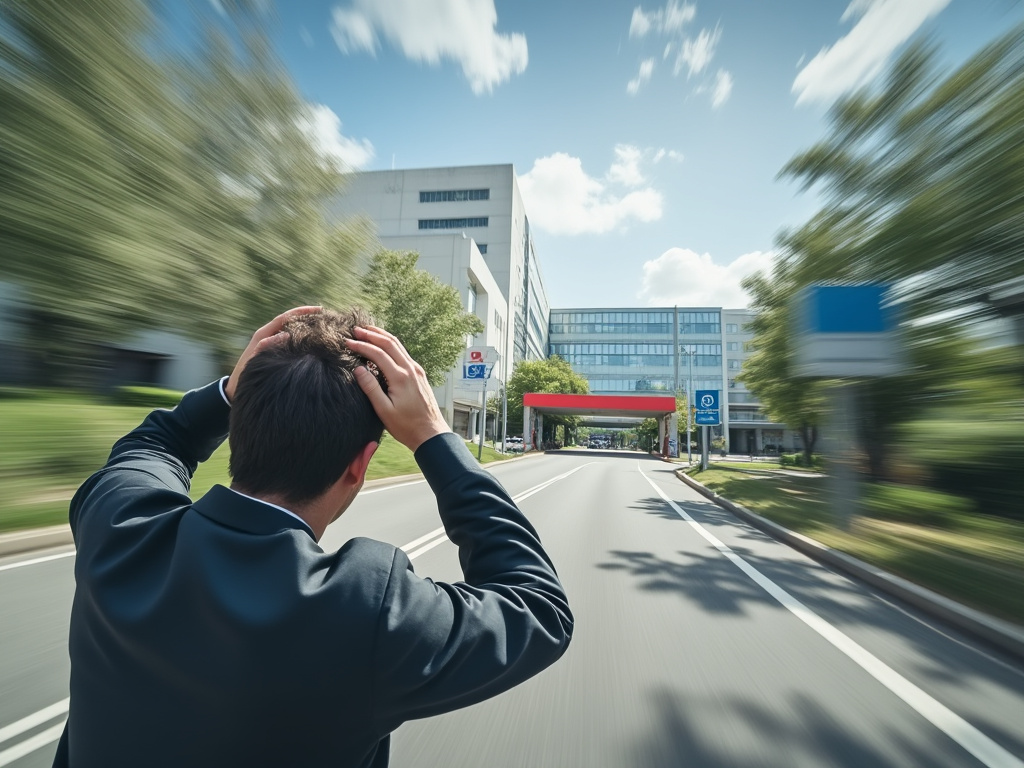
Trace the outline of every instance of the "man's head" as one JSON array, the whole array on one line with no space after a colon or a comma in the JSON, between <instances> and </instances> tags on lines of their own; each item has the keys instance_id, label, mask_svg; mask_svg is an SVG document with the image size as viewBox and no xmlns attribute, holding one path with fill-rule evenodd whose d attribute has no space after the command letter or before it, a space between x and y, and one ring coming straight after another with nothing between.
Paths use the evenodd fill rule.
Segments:
<instances>
[{"instance_id":1,"label":"man's head","mask_svg":"<svg viewBox=\"0 0 1024 768\"><path fill-rule=\"evenodd\" d=\"M355 326L373 325L372 317L358 309L342 313L326 310L291 320L285 327L287 338L266 348L250 359L239 377L232 401L229 436L232 485L249 495L277 497L293 504L303 504L320 496L341 477L354 458L371 442L379 442L384 427L356 380L354 371L368 361L350 351L346 344Z\"/></svg>"}]
</instances>

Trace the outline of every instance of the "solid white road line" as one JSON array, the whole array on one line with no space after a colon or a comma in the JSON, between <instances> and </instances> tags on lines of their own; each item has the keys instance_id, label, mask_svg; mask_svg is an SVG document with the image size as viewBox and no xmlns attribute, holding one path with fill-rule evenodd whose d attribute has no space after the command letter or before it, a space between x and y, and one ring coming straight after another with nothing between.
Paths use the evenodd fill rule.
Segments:
<instances>
[{"instance_id":1,"label":"solid white road line","mask_svg":"<svg viewBox=\"0 0 1024 768\"><path fill-rule=\"evenodd\" d=\"M26 566L50 561L75 556L77 552L73 550L53 555L36 558L11 564L0 565L0 571L3 571Z\"/></svg>"},{"instance_id":2,"label":"solid white road line","mask_svg":"<svg viewBox=\"0 0 1024 768\"><path fill-rule=\"evenodd\" d=\"M637 466L642 475L673 510L699 534L784 607L866 671L879 682L989 768L1024 768L1024 763L958 715L898 673L842 632L830 624L747 562L719 540L669 498L656 483Z\"/></svg>"},{"instance_id":3,"label":"solid white road line","mask_svg":"<svg viewBox=\"0 0 1024 768\"><path fill-rule=\"evenodd\" d=\"M22 719L0 729L0 744L9 740L41 724L67 713L69 706L69 697L65 699L42 709ZM38 749L59 739L63 730L65 720L11 747L0 752L0 767L5 766Z\"/></svg>"},{"instance_id":4,"label":"solid white road line","mask_svg":"<svg viewBox=\"0 0 1024 768\"><path fill-rule=\"evenodd\" d=\"M0 744L32 728L67 712L69 707L69 697L65 699L42 709L22 719L0 729Z\"/></svg>"},{"instance_id":5,"label":"solid white road line","mask_svg":"<svg viewBox=\"0 0 1024 768\"><path fill-rule=\"evenodd\" d=\"M9 764L59 739L64 729L63 721L0 753L0 768Z\"/></svg>"}]
</instances>

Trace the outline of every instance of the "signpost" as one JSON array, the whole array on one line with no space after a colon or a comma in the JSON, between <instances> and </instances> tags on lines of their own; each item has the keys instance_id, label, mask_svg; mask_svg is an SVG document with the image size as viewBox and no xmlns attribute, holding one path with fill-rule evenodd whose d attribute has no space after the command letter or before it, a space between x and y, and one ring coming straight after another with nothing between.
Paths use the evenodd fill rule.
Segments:
<instances>
[{"instance_id":1,"label":"signpost","mask_svg":"<svg viewBox=\"0 0 1024 768\"><path fill-rule=\"evenodd\" d=\"M702 427L701 452L701 469L705 471L708 467L709 446L708 426L716 426L721 423L720 412L720 390L695 390L695 423Z\"/></svg>"},{"instance_id":2,"label":"signpost","mask_svg":"<svg viewBox=\"0 0 1024 768\"><path fill-rule=\"evenodd\" d=\"M486 429L486 409L487 381L500 357L495 347L471 347L466 350L465 361L463 367L463 380L480 381L483 383L478 456L478 460L482 460L482 450Z\"/></svg>"}]
</instances>

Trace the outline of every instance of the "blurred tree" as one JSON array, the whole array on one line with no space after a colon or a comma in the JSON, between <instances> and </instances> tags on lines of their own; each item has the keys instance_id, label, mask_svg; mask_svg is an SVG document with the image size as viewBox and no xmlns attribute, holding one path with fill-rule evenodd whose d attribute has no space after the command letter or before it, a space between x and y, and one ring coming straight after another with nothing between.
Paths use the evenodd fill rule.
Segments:
<instances>
[{"instance_id":1,"label":"blurred tree","mask_svg":"<svg viewBox=\"0 0 1024 768\"><path fill-rule=\"evenodd\" d=\"M646 418L637 428L637 438L640 449L648 451L658 449L657 443L659 431L659 426L657 420L653 418Z\"/></svg>"},{"instance_id":2,"label":"blurred tree","mask_svg":"<svg viewBox=\"0 0 1024 768\"><path fill-rule=\"evenodd\" d=\"M952 310L964 317L993 312L986 302L988 292L1005 281L1024 275L1024 123L1024 27L1018 27L982 50L949 77L941 78L934 63L935 51L925 43L913 44L893 66L881 88L866 88L836 103L830 114L830 131L823 141L795 157L781 172L809 186L822 185L826 203L822 212L805 226L804 239L823 226L831 232L834 248L817 251L811 260L799 248L791 251L801 285L821 277L894 282L913 318Z\"/></svg>"},{"instance_id":3,"label":"blurred tree","mask_svg":"<svg viewBox=\"0 0 1024 768\"><path fill-rule=\"evenodd\" d=\"M367 301L379 324L399 338L413 357L424 369L432 386L438 386L444 382L445 376L460 360L466 349L466 337L481 333L485 326L474 314L464 311L458 292L454 287L444 284L427 272L416 268L418 253L381 250L372 259L369 271L362 282Z\"/></svg>"},{"instance_id":4,"label":"blurred tree","mask_svg":"<svg viewBox=\"0 0 1024 768\"><path fill-rule=\"evenodd\" d=\"M168 92L166 75L149 57L144 47L153 23L147 6L137 0L98 0L86 4L64 0L13 0L0 4L0 223L0 253L4 254L4 274L24 289L31 349L49 381L57 383L96 354L94 343L122 337L126 329L155 320L172 276L173 248L167 233L176 230L173 204L194 190L186 171L180 136L173 134L175 105Z\"/></svg>"},{"instance_id":5,"label":"blurred tree","mask_svg":"<svg viewBox=\"0 0 1024 768\"><path fill-rule=\"evenodd\" d=\"M818 432L824 412L824 401L821 384L794 377L793 322L791 300L795 284L787 278L785 265L781 263L773 277L760 273L747 277L741 284L751 297L750 307L757 312L749 325L754 334L754 353L743 363L743 371L737 378L756 394L773 420L783 423L799 432L807 467L818 438Z\"/></svg>"},{"instance_id":6,"label":"blurred tree","mask_svg":"<svg viewBox=\"0 0 1024 768\"><path fill-rule=\"evenodd\" d=\"M326 154L315 135L312 108L302 100L284 69L274 56L266 32L269 8L265 3L232 1L223 5L231 24L225 29L217 13L207 20L201 54L180 63L178 82L193 124L192 164L203 175L207 209L212 212L211 226L229 231L231 258L216 266L234 290L234 304L221 309L235 333L258 325L285 307L318 302L332 307L350 303L358 297L357 264L369 252L370 228L364 219L338 223L330 216L329 205L343 189L346 168L338 158ZM211 253L196 253L199 262L209 262ZM224 274L226 265L233 274Z\"/></svg>"},{"instance_id":7,"label":"blurred tree","mask_svg":"<svg viewBox=\"0 0 1024 768\"><path fill-rule=\"evenodd\" d=\"M169 56L161 48L149 4L141 0L11 0L0 4L0 253L4 254L5 277L22 287L31 344L43 377L50 383L81 381L82 368L99 355L98 346L119 340L144 326L187 332L224 352L242 343L252 329L285 307L301 303L347 304L356 294L354 264L368 239L364 223L334 224L326 208L343 184L343 167L323 152L313 134L309 107L298 96L267 43L264 2L227 1L227 20L207 9L200 55Z\"/></svg>"},{"instance_id":8,"label":"blurred tree","mask_svg":"<svg viewBox=\"0 0 1024 768\"><path fill-rule=\"evenodd\" d=\"M508 383L508 419L510 432L523 432L523 395L530 392L556 394L589 394L588 380L574 371L568 362L555 354L543 360L521 361L517 363ZM578 427L580 417L570 416L545 416L545 425L562 425L572 428ZM524 433L524 440L529 438Z\"/></svg>"}]
</instances>

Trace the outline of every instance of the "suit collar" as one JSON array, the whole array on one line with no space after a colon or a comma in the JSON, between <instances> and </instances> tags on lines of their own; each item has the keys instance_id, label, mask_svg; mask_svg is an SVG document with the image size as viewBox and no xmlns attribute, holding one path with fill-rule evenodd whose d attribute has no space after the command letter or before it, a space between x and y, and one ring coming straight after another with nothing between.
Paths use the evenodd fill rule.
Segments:
<instances>
[{"instance_id":1,"label":"suit collar","mask_svg":"<svg viewBox=\"0 0 1024 768\"><path fill-rule=\"evenodd\" d=\"M311 529L305 522L275 506L243 495L221 485L214 485L203 497L193 504L193 509L209 519L222 525L241 531L257 535L270 535L285 530L300 530L315 539Z\"/></svg>"}]
</instances>

